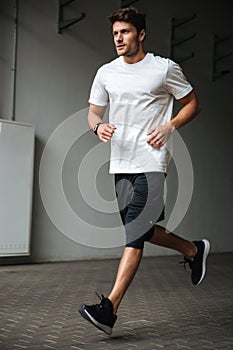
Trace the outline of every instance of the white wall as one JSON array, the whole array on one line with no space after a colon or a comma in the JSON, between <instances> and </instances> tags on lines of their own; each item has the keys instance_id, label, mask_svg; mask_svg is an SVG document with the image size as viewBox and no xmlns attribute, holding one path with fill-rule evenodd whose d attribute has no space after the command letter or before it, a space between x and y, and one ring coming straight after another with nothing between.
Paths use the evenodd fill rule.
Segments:
<instances>
[{"instance_id":1,"label":"white wall","mask_svg":"<svg viewBox=\"0 0 233 350\"><path fill-rule=\"evenodd\" d=\"M32 0L19 1L19 24L16 103L16 120L33 124L36 129L36 151L32 237L32 261L49 261L118 256L122 253L122 247L105 249L89 247L69 239L54 225L44 208L39 188L39 169L42 153L49 138L59 125L74 113L88 107L88 96L91 83L97 68L104 63L115 57L110 26L106 18L111 11L119 7L120 2L103 0L96 2L78 0L67 7L66 16L75 16L86 11L86 18L60 34L57 33L57 0L42 1ZM221 2L221 8L214 4L208 5L202 1L190 2L190 6L183 0L175 3L171 0L159 3L147 0L140 0L136 5L147 13L148 29L145 45L148 50L166 56L170 55L170 21L172 17L181 18L197 13L197 19L180 30L180 37L195 31L196 37L185 45L181 54L194 51L195 56L182 64L186 74L195 87L201 101L202 111L199 117L180 131L189 151L194 171L194 189L191 203L186 215L174 232L191 239L205 236L211 240L213 252L233 251L233 243L230 220L231 214L230 194L232 187L232 166L231 162L232 136L232 88L233 74L229 74L213 82L211 76L212 69L213 35L217 33L224 35L233 32L231 16L226 0ZM78 166L86 152L99 143L90 132L73 145L64 162L63 183L65 194L76 214L97 225L101 222L105 227L117 225L117 217L99 213L86 205L81 198L77 185L77 176ZM11 118L12 83L13 19L13 0L9 1L0 0L1 22L0 71L1 75L0 118ZM112 200L111 188L112 178L107 175L106 165L97 177L102 194L106 200ZM169 215L175 202L177 175L173 163L168 178L169 195L167 209ZM170 254L174 252L157 247L147 246L145 254L151 255ZM87 128L86 119L82 124L82 128ZM225 61L227 65L231 64L230 59Z\"/></svg>"}]
</instances>

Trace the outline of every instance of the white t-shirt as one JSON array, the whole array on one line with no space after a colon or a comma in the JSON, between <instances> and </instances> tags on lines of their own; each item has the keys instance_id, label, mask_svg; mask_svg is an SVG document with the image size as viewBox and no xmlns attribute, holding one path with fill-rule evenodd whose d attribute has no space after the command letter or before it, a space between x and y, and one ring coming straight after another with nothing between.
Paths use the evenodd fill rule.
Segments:
<instances>
[{"instance_id":1,"label":"white t-shirt","mask_svg":"<svg viewBox=\"0 0 233 350\"><path fill-rule=\"evenodd\" d=\"M127 64L121 56L99 68L93 82L90 94L89 103L101 106L107 106L109 103L109 122L115 125L116 129L111 141L111 155L109 172L112 174L117 173L135 173L159 171L166 172L170 157L166 144L158 150L148 145L146 141L148 138L147 132L153 127L167 123L172 117L174 98L179 99L191 92L193 88L184 75L180 66L171 60L157 56L151 53L147 53L144 59L134 64Z\"/></svg>"}]
</instances>

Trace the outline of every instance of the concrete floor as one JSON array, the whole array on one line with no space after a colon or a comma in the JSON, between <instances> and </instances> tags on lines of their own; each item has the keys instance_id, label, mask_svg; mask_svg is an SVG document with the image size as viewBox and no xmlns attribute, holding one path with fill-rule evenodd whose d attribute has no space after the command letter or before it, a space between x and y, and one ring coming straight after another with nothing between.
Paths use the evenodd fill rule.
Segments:
<instances>
[{"instance_id":1,"label":"concrete floor","mask_svg":"<svg viewBox=\"0 0 233 350\"><path fill-rule=\"evenodd\" d=\"M27 349L31 350L56 349L98 350L139 349L153 350L162 349L176 350L191 349L233 349L233 254L212 254L209 258L207 276L201 285L197 287L192 286L189 271L185 271L178 263L182 259L178 256L148 258L144 257L137 274L122 303L118 312L118 319L111 336L106 335L81 318L77 310L80 303L98 303L95 292L107 294L111 288L117 268L119 260L79 261L73 262L5 266L0 266L0 350L6 350Z\"/></svg>"}]
</instances>

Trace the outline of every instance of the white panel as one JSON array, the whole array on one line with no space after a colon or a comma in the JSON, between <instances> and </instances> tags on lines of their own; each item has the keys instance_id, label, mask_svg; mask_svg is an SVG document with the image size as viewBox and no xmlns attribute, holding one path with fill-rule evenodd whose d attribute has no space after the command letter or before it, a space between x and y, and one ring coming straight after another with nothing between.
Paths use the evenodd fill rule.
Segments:
<instances>
[{"instance_id":1,"label":"white panel","mask_svg":"<svg viewBox=\"0 0 233 350\"><path fill-rule=\"evenodd\" d=\"M30 255L30 240L31 222L32 200L33 174L35 130L32 125L18 123L0 120L0 256L5 256Z\"/></svg>"}]
</instances>

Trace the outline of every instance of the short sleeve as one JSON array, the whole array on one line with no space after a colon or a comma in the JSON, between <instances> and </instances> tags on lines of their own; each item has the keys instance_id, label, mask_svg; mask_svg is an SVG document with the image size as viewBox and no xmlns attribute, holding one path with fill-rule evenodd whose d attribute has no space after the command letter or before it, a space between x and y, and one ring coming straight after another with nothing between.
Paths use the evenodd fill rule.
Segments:
<instances>
[{"instance_id":1,"label":"short sleeve","mask_svg":"<svg viewBox=\"0 0 233 350\"><path fill-rule=\"evenodd\" d=\"M173 61L169 59L168 62L168 66L165 84L166 86L166 90L177 99L180 99L184 97L188 94L194 89L183 73L182 69L178 64Z\"/></svg>"},{"instance_id":2,"label":"short sleeve","mask_svg":"<svg viewBox=\"0 0 233 350\"><path fill-rule=\"evenodd\" d=\"M89 100L88 101L89 103L101 106L105 106L107 105L109 100L108 93L105 88L105 86L103 80L103 74L101 69L99 69L95 77L91 88Z\"/></svg>"}]
</instances>

